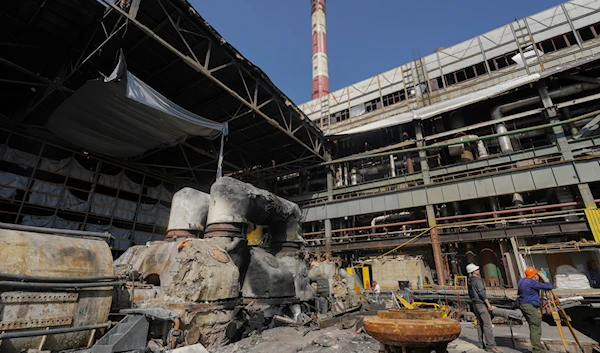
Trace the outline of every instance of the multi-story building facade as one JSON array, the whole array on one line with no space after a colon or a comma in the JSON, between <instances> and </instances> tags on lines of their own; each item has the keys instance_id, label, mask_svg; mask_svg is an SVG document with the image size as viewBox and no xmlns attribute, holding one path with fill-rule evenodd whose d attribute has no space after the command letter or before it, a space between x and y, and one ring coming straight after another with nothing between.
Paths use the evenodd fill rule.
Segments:
<instances>
[{"instance_id":1,"label":"multi-story building facade","mask_svg":"<svg viewBox=\"0 0 600 353\"><path fill-rule=\"evenodd\" d=\"M594 280L598 275L600 233L595 226L599 220L595 210L600 199L600 168L598 127L600 110L600 0L574 0L511 23L448 48L440 48L431 54L299 106L333 142L332 159L325 168L319 166L279 178L277 192L299 203L305 212L305 235L314 251L338 253L350 259L366 258L399 246L405 251L423 254L435 272L439 285L464 273L464 264L479 261L493 284L514 284L524 266L530 264L547 269L552 276L560 264L572 265ZM322 105L329 106L329 116L323 116Z\"/></svg>"}]
</instances>

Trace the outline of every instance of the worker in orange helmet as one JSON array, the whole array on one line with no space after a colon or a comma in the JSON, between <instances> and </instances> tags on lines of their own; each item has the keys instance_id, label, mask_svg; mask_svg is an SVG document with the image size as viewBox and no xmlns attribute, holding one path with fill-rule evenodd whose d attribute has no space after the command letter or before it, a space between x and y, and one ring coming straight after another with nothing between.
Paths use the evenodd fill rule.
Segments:
<instances>
[{"instance_id":1,"label":"worker in orange helmet","mask_svg":"<svg viewBox=\"0 0 600 353\"><path fill-rule=\"evenodd\" d=\"M529 326L530 334L530 339L532 346L533 353L541 353L546 352L541 342L542 329L541 328L541 314L539 309L541 305L540 295L539 290L552 290L553 286L544 274L538 271L534 267L530 267L525 270L525 278L520 279L518 283L518 296L519 306Z\"/></svg>"}]
</instances>

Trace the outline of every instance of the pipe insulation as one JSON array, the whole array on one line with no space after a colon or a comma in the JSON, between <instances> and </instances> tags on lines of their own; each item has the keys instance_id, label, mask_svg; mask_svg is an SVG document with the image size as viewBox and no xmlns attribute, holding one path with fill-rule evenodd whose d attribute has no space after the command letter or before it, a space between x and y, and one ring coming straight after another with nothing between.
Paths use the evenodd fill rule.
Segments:
<instances>
[{"instance_id":1,"label":"pipe insulation","mask_svg":"<svg viewBox=\"0 0 600 353\"><path fill-rule=\"evenodd\" d=\"M497 106L491 111L491 119L496 120L502 118L507 113L511 111L541 102L540 97L536 95L531 97L516 101ZM561 98L569 96L589 90L598 88L599 84L589 83L580 83L559 88L548 93L549 97L552 99ZM502 154L514 152L509 136L502 136L497 139L501 150ZM504 134L508 131L504 123L499 123L496 127L496 134Z\"/></svg>"},{"instance_id":2,"label":"pipe insulation","mask_svg":"<svg viewBox=\"0 0 600 353\"><path fill-rule=\"evenodd\" d=\"M257 188L251 185L229 177L223 177L215 182L211 187L210 198L210 206L207 218L207 225L218 224L245 224L252 223L258 225L269 225L272 231L272 238L273 242L292 241L303 241L300 235L300 224L301 212L299 207L294 203L276 196L268 191Z\"/></svg>"},{"instance_id":3,"label":"pipe insulation","mask_svg":"<svg viewBox=\"0 0 600 353\"><path fill-rule=\"evenodd\" d=\"M600 110L597 110L581 115L571 119L544 124L505 132L500 134L496 133L491 135L481 136L478 139L468 140L460 142L451 142L449 143L443 142L425 146L392 151L381 153L377 153L365 155L345 157L315 165L314 168L325 165L329 165L337 163L359 160L378 157L387 156L390 154L397 155L401 155L412 152L424 151L441 148L458 144L476 142L480 140L484 141L496 139L503 136L509 136L518 135L527 132L551 128L555 126L559 126L571 124L600 114Z\"/></svg>"}]
</instances>

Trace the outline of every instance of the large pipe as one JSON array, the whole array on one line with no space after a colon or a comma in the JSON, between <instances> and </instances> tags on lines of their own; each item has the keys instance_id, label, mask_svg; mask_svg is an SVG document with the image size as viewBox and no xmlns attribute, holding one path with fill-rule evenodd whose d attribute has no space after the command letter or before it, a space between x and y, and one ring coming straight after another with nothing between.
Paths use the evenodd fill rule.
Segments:
<instances>
[{"instance_id":1,"label":"large pipe","mask_svg":"<svg viewBox=\"0 0 600 353\"><path fill-rule=\"evenodd\" d=\"M8 281L0 281L0 287L16 288L37 289L49 289L64 288L87 288L110 287L123 285L126 283L121 281L111 282L78 283L40 283L30 282Z\"/></svg>"},{"instance_id":2,"label":"large pipe","mask_svg":"<svg viewBox=\"0 0 600 353\"><path fill-rule=\"evenodd\" d=\"M533 96L524 99L496 106L491 113L491 119L496 120L502 118L507 113L513 110L525 107L540 102L540 96ZM580 83L559 88L548 93L549 97L553 99L565 97L593 89L598 88L599 84L589 83ZM502 136L497 139L502 153L510 153L514 151L509 136ZM508 132L506 126L502 123L496 125L496 134L502 134Z\"/></svg>"},{"instance_id":3,"label":"large pipe","mask_svg":"<svg viewBox=\"0 0 600 353\"><path fill-rule=\"evenodd\" d=\"M328 62L326 42L326 0L311 0L312 41L312 100L330 94L328 70Z\"/></svg>"},{"instance_id":4,"label":"large pipe","mask_svg":"<svg viewBox=\"0 0 600 353\"><path fill-rule=\"evenodd\" d=\"M118 276L99 276L77 277L52 277L34 276L30 276L13 273L0 273L0 278L4 279L28 282L51 283L63 282L64 283L87 282L113 281L117 280L122 278Z\"/></svg>"},{"instance_id":5,"label":"large pipe","mask_svg":"<svg viewBox=\"0 0 600 353\"><path fill-rule=\"evenodd\" d=\"M404 217L409 216L413 213L411 212L407 211L403 212L391 214L374 217L371 221L371 227L375 227L376 223L384 220L393 219L403 218ZM373 228L373 233L375 232L375 228Z\"/></svg>"},{"instance_id":6,"label":"large pipe","mask_svg":"<svg viewBox=\"0 0 600 353\"><path fill-rule=\"evenodd\" d=\"M295 241L302 241L300 234L300 222L301 212L299 207L294 203L278 197L270 192L255 187L251 185L229 177L223 177L215 182L211 187L210 199L211 203L207 218L207 225L230 224L245 224L252 223L258 225L269 225L273 233L272 242Z\"/></svg>"},{"instance_id":7,"label":"large pipe","mask_svg":"<svg viewBox=\"0 0 600 353\"><path fill-rule=\"evenodd\" d=\"M88 325L84 326L70 327L54 329L50 329L30 331L24 331L10 332L0 333L0 341L4 340L27 337L46 336L68 333L76 332L93 330L110 327L113 323L104 323L102 324Z\"/></svg>"},{"instance_id":8,"label":"large pipe","mask_svg":"<svg viewBox=\"0 0 600 353\"><path fill-rule=\"evenodd\" d=\"M197 238L205 229L210 201L209 194L187 187L176 192L173 196L167 229L167 238L188 237L192 237Z\"/></svg>"},{"instance_id":9,"label":"large pipe","mask_svg":"<svg viewBox=\"0 0 600 353\"><path fill-rule=\"evenodd\" d=\"M109 239L113 237L107 232L102 233L96 232L74 230L38 227L22 225L5 223L0 223L0 229L7 229L23 231L42 233L51 234L80 236L85 237Z\"/></svg>"}]
</instances>

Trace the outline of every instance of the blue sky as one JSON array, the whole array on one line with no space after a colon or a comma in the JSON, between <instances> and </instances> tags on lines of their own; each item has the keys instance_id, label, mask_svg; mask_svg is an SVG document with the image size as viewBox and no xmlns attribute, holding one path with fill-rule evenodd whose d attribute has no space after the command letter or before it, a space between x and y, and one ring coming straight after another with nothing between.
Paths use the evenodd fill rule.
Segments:
<instances>
[{"instance_id":1,"label":"blue sky","mask_svg":"<svg viewBox=\"0 0 600 353\"><path fill-rule=\"evenodd\" d=\"M448 47L508 23L515 18L522 18L562 3L557 0L504 0L500 2L485 0L327 0L327 34L330 83L332 92L344 87L413 60L413 50L417 50L423 57L441 46ZM310 0L190 0L195 8L218 32L247 58L265 72L277 86L298 105L311 99L311 41Z\"/></svg>"}]
</instances>

